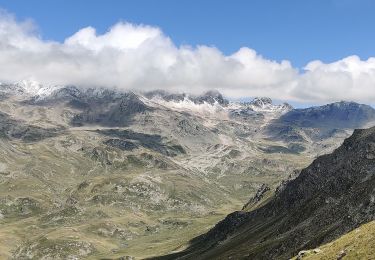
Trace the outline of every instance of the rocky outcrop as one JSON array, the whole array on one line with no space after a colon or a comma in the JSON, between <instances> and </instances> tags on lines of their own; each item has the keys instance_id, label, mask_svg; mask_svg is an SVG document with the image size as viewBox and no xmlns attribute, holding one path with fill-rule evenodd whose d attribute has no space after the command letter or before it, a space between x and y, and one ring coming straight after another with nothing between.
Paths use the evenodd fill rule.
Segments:
<instances>
[{"instance_id":1,"label":"rocky outcrop","mask_svg":"<svg viewBox=\"0 0 375 260\"><path fill-rule=\"evenodd\" d=\"M270 192L271 190L271 188L266 184L262 184L253 197L249 199L249 201L243 206L242 210L245 210L246 208L250 208L258 203L265 197L266 193Z\"/></svg>"},{"instance_id":2,"label":"rocky outcrop","mask_svg":"<svg viewBox=\"0 0 375 260\"><path fill-rule=\"evenodd\" d=\"M129 130L123 130L112 129L108 130L97 130L96 132L106 136L116 137L117 138L110 139L105 142L107 145L118 148L122 150L132 150L140 146L154 151L164 155L171 156L176 156L181 154L185 154L186 152L182 146L176 143L174 143L159 135L151 134L140 133Z\"/></svg>"},{"instance_id":3,"label":"rocky outcrop","mask_svg":"<svg viewBox=\"0 0 375 260\"><path fill-rule=\"evenodd\" d=\"M26 142L31 142L43 140L43 139L56 136L62 133L64 129L62 128L49 128L49 129L27 124L27 123L20 120L16 120L12 119L9 115L0 112L0 138L13 139L19 139Z\"/></svg>"},{"instance_id":4,"label":"rocky outcrop","mask_svg":"<svg viewBox=\"0 0 375 260\"><path fill-rule=\"evenodd\" d=\"M248 103L249 107L256 111L263 110L270 111L274 111L287 112L293 109L293 108L290 104L286 103L285 103L278 105L274 104L271 98L265 97L257 97L252 100L252 101Z\"/></svg>"},{"instance_id":5,"label":"rocky outcrop","mask_svg":"<svg viewBox=\"0 0 375 260\"><path fill-rule=\"evenodd\" d=\"M205 93L195 98L196 103L201 103L205 102L211 104L217 103L223 106L224 106L228 105L229 101L224 98L220 92L212 90L212 91L205 92Z\"/></svg>"}]
</instances>

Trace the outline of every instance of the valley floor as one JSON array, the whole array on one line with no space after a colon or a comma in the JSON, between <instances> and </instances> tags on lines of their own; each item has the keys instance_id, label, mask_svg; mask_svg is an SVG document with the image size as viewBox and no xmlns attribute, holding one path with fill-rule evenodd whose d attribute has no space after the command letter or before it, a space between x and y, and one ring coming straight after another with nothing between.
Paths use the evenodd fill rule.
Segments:
<instances>
[{"instance_id":1,"label":"valley floor","mask_svg":"<svg viewBox=\"0 0 375 260\"><path fill-rule=\"evenodd\" d=\"M126 256L140 258L162 255L185 248L191 239L207 231L228 214L242 208L263 184L268 187L272 194L277 186L295 172L307 166L319 154L332 151L350 133L350 129L334 129L303 128L278 121L273 128L268 128L268 124L293 108L288 105L273 105L270 99L257 99L247 104L230 104L220 96L203 96L188 102L189 107L182 107L186 102L148 98L132 93L118 93L110 90L92 89L82 90L72 87L59 88L48 97L30 97L16 86L1 86L9 91L3 93L0 106L0 258L27 259L81 259L116 258Z\"/></svg>"}]
</instances>

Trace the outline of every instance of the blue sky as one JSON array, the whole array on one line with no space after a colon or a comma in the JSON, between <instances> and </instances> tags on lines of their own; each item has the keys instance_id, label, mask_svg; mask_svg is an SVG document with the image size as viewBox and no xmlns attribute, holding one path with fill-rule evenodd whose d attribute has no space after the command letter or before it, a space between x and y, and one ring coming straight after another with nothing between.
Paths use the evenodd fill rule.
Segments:
<instances>
[{"instance_id":1,"label":"blue sky","mask_svg":"<svg viewBox=\"0 0 375 260\"><path fill-rule=\"evenodd\" d=\"M354 54L365 60L371 56L375 56L375 33L374 29L375 21L375 1L367 0L269 0L237 1L209 0L202 1L182 0L165 0L157 1L147 0L128 1L114 0L105 1L55 0L51 1L43 0L12 0L6 1L0 0L0 6L20 19L31 18L36 22L43 38L62 41L83 27L92 26L96 28L98 33L102 33L118 21L147 24L160 27L177 45L183 44L196 45L202 44L216 47L226 54L231 54L244 45L255 50L266 58L279 61L283 59L290 60L295 67L302 67L312 60L319 59L325 62L331 62Z\"/></svg>"}]
</instances>

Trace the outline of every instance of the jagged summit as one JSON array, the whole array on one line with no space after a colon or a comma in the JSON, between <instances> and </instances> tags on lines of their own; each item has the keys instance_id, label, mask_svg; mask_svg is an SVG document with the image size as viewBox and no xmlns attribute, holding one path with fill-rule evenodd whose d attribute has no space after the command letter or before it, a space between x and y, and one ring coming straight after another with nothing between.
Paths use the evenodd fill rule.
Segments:
<instances>
[{"instance_id":1,"label":"jagged summit","mask_svg":"<svg viewBox=\"0 0 375 260\"><path fill-rule=\"evenodd\" d=\"M171 93L165 90L155 90L153 91L146 92L143 94L146 98L150 99L154 99L153 98L157 99L158 98L162 99L166 101L173 101L177 102L182 101L187 97L187 94L183 93L181 94L175 93Z\"/></svg>"},{"instance_id":2,"label":"jagged summit","mask_svg":"<svg viewBox=\"0 0 375 260\"><path fill-rule=\"evenodd\" d=\"M265 97L256 97L249 103L259 107L263 107L268 105L272 105L272 103L273 103L271 98Z\"/></svg>"},{"instance_id":3,"label":"jagged summit","mask_svg":"<svg viewBox=\"0 0 375 260\"><path fill-rule=\"evenodd\" d=\"M241 102L241 106L236 110L238 113L242 113L246 112L248 114L252 112L274 113L278 114L279 113L285 113L293 109L293 107L287 103L284 103L279 105L273 104L273 102L271 98L265 97L257 97L252 100L253 101L242 103Z\"/></svg>"},{"instance_id":4,"label":"jagged summit","mask_svg":"<svg viewBox=\"0 0 375 260\"><path fill-rule=\"evenodd\" d=\"M196 104L201 104L206 103L212 105L216 103L225 106L229 104L229 101L225 99L221 93L219 91L215 90L207 91L200 95L191 95L184 93L171 93L167 91L163 90L157 90L153 91L147 92L143 95L149 99L156 98L160 98L166 101L178 102L182 102L185 100L190 101Z\"/></svg>"},{"instance_id":5,"label":"jagged summit","mask_svg":"<svg viewBox=\"0 0 375 260\"><path fill-rule=\"evenodd\" d=\"M52 85L44 85L34 80L23 80L12 85L21 92L27 94L31 96L36 96L45 97L50 95L55 91L63 87L64 86Z\"/></svg>"},{"instance_id":6,"label":"jagged summit","mask_svg":"<svg viewBox=\"0 0 375 260\"><path fill-rule=\"evenodd\" d=\"M256 111L261 111L259 110L268 111L275 111L273 110L288 111L293 109L293 108L290 104L286 103L285 103L278 105L273 104L273 102L271 98L265 97L255 97L252 101L247 104Z\"/></svg>"},{"instance_id":7,"label":"jagged summit","mask_svg":"<svg viewBox=\"0 0 375 260\"><path fill-rule=\"evenodd\" d=\"M221 93L219 91L215 90L210 90L212 91L208 91L199 96L198 96L195 98L198 103L201 103L206 102L210 104L214 104L217 103L223 106L224 106L228 105L229 101L225 99Z\"/></svg>"}]
</instances>

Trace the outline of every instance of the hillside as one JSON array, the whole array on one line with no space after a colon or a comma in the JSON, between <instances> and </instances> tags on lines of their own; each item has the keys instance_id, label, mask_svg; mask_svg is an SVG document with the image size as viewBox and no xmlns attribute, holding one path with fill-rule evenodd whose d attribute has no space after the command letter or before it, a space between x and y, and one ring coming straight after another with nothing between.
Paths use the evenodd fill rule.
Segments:
<instances>
[{"instance_id":1,"label":"hillside","mask_svg":"<svg viewBox=\"0 0 375 260\"><path fill-rule=\"evenodd\" d=\"M329 243L323 245L318 248L307 250L300 251L297 256L292 259L304 259L309 260L322 259L330 259L335 260L339 258L344 259L375 259L375 250L374 252L375 240L374 238L375 234L375 221L371 221L370 223L364 224L350 232Z\"/></svg>"},{"instance_id":2,"label":"hillside","mask_svg":"<svg viewBox=\"0 0 375 260\"><path fill-rule=\"evenodd\" d=\"M208 231L212 226L229 213L241 208L263 186L269 187L271 196L276 187L293 173L307 166L318 154L333 151L353 129L344 129L339 134L327 136L319 140L287 141L270 138L268 125L294 109L287 104L273 104L269 98L257 98L249 102L230 102L215 90L196 96L164 92L138 93L96 88L81 88L73 86L43 86L35 82L21 82L13 85L0 85L0 148L0 258L38 259L44 256L56 259L77 258L117 258L126 256L140 258L166 254L178 248L184 248L192 238Z\"/></svg>"},{"instance_id":3,"label":"hillside","mask_svg":"<svg viewBox=\"0 0 375 260\"><path fill-rule=\"evenodd\" d=\"M225 259L229 258L240 259L288 259L304 249L310 249L331 241L360 226L360 225L375 220L374 194L375 177L374 173L375 161L375 127L365 130L355 130L352 136L344 141L343 145L330 154L318 157L311 165L301 171L298 177L288 182L279 188L272 199L266 204L251 211L238 211L229 215L206 234L194 239L191 246L183 252L170 256L173 258L178 257L182 259Z\"/></svg>"},{"instance_id":4,"label":"hillside","mask_svg":"<svg viewBox=\"0 0 375 260\"><path fill-rule=\"evenodd\" d=\"M257 136L260 128L254 122L230 117L231 106L216 91L178 101L154 96L149 98L142 94L103 89L81 89L73 86L49 88L33 83L33 88L21 83L16 85L1 85L0 172L0 258L38 259L44 256L56 259L77 258L116 258L127 256L140 258L167 253L203 232L227 214L239 207L264 183L274 187L290 172L307 164L312 159L306 154L276 153L270 156L261 149L274 144Z\"/></svg>"}]
</instances>

